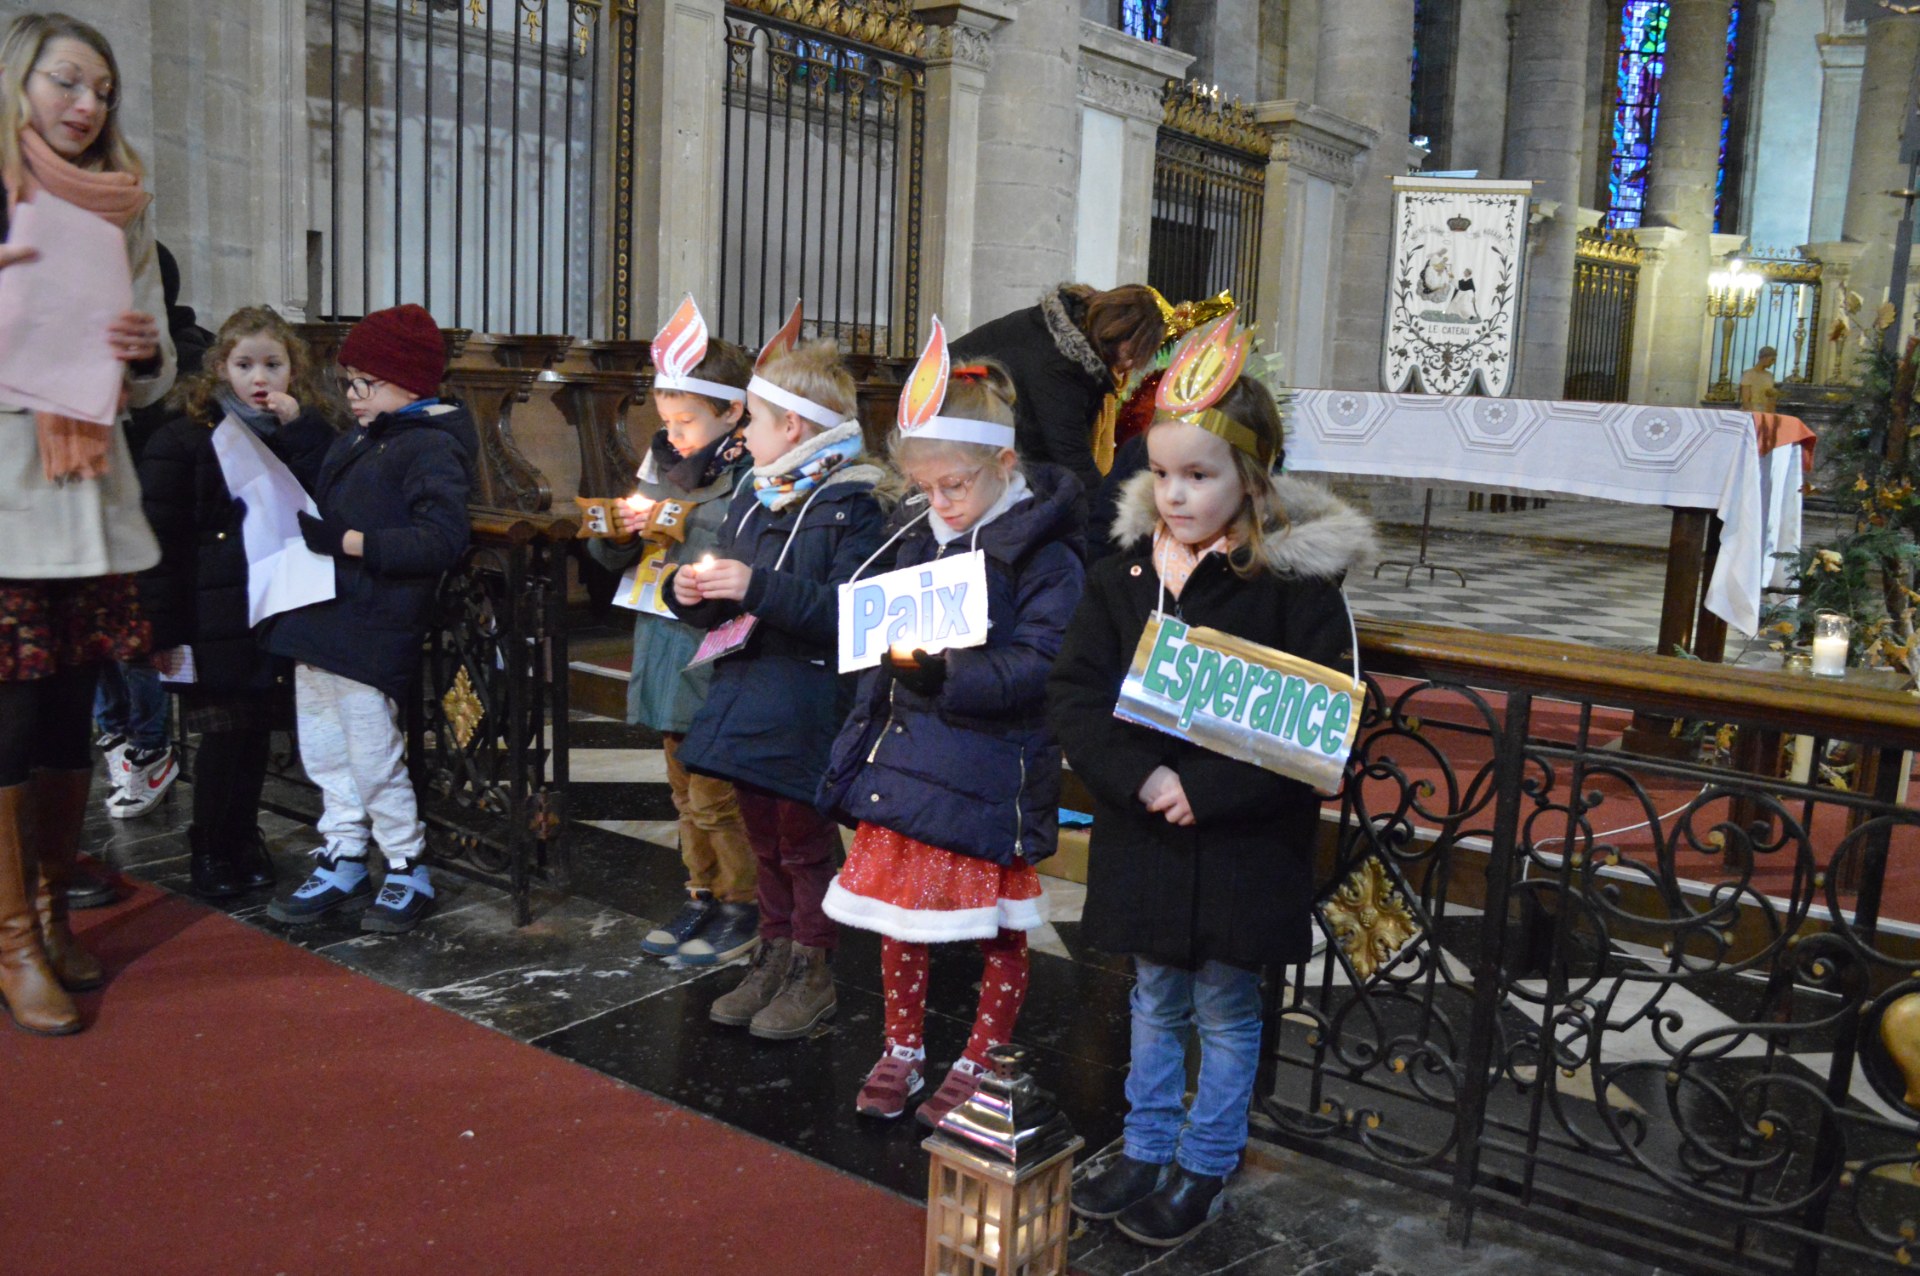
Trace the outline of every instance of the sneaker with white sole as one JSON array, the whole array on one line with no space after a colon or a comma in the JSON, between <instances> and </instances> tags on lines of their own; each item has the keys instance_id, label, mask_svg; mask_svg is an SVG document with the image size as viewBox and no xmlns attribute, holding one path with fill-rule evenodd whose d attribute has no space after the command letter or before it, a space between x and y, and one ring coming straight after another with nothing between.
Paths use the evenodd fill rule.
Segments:
<instances>
[{"instance_id":1,"label":"sneaker with white sole","mask_svg":"<svg viewBox=\"0 0 1920 1276\"><path fill-rule=\"evenodd\" d=\"M129 750L120 757L117 789L106 801L108 814L114 819L131 819L147 814L164 798L179 775L178 757L170 745L152 754L142 754Z\"/></svg>"}]
</instances>

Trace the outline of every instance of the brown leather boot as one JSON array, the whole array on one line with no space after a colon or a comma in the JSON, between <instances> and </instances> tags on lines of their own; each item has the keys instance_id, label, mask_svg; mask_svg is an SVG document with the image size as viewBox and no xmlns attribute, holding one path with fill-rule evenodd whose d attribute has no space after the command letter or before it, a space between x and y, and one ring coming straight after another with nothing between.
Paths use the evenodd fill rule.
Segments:
<instances>
[{"instance_id":1,"label":"brown leather boot","mask_svg":"<svg viewBox=\"0 0 1920 1276\"><path fill-rule=\"evenodd\" d=\"M750 1030L755 1037L773 1040L797 1039L808 1035L837 1009L837 996L828 959L829 950L796 943L792 946L786 977L776 996L751 1019Z\"/></svg>"},{"instance_id":2,"label":"brown leather boot","mask_svg":"<svg viewBox=\"0 0 1920 1276\"><path fill-rule=\"evenodd\" d=\"M37 817L28 844L28 860L39 864L37 908L43 949L62 985L70 991L92 990L106 983L106 973L100 961L78 944L70 929L68 889L76 874L78 850L87 811L93 774L91 770L35 771L31 784Z\"/></svg>"},{"instance_id":3,"label":"brown leather boot","mask_svg":"<svg viewBox=\"0 0 1920 1276\"><path fill-rule=\"evenodd\" d=\"M54 973L41 946L39 921L35 908L34 891L28 891L26 846L32 835L35 801L32 783L0 788L0 997L18 1027L43 1035L64 1035L80 1031L84 1023Z\"/></svg>"},{"instance_id":4,"label":"brown leather boot","mask_svg":"<svg viewBox=\"0 0 1920 1276\"><path fill-rule=\"evenodd\" d=\"M710 1017L714 1022L729 1026L745 1026L753 1022L757 1014L773 1000L785 981L792 943L790 939L763 939L750 964L746 976L733 990L717 999L710 1008Z\"/></svg>"}]
</instances>

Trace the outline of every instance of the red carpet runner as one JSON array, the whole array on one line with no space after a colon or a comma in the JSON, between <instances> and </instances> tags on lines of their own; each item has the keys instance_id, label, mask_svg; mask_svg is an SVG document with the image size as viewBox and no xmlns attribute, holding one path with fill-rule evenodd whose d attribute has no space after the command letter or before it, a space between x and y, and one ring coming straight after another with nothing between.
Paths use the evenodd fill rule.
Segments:
<instances>
[{"instance_id":1,"label":"red carpet runner","mask_svg":"<svg viewBox=\"0 0 1920 1276\"><path fill-rule=\"evenodd\" d=\"M779 1272L783 1275L915 1272L920 1266L924 1213L896 1196L498 1034L146 885L114 910L81 915L83 936L115 974L107 988L80 1001L92 1027L71 1039L34 1039L0 1022L0 1271L37 1276L108 1271L318 1273L649 1273Z\"/></svg>"}]
</instances>

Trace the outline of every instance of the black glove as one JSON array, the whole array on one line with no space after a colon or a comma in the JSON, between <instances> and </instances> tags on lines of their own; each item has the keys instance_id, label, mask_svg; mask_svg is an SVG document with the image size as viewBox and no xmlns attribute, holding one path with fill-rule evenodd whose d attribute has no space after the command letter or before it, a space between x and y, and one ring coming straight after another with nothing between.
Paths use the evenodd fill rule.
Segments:
<instances>
[{"instance_id":1,"label":"black glove","mask_svg":"<svg viewBox=\"0 0 1920 1276\"><path fill-rule=\"evenodd\" d=\"M303 511L297 515L302 535L307 547L314 553L329 557L342 557L344 536L349 529L344 522L334 519L318 519Z\"/></svg>"},{"instance_id":2,"label":"black glove","mask_svg":"<svg viewBox=\"0 0 1920 1276\"><path fill-rule=\"evenodd\" d=\"M897 664L890 649L883 656L883 661L892 676L905 687L927 698L937 697L945 683L948 672L947 659L944 654L928 652L922 649L915 649L912 654L914 665Z\"/></svg>"}]
</instances>

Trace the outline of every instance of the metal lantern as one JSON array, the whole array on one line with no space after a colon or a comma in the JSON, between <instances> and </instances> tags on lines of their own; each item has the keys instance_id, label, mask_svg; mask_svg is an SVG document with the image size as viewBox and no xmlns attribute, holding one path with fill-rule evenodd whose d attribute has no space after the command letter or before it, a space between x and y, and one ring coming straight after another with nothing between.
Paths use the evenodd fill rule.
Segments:
<instances>
[{"instance_id":1,"label":"metal lantern","mask_svg":"<svg viewBox=\"0 0 1920 1276\"><path fill-rule=\"evenodd\" d=\"M922 1145L931 1155L925 1274L931 1276L1060 1276L1067 1271L1067 1242L1070 1229L1069 1199L1074 1154L1084 1146L1052 1098L1021 1071L1027 1052L1018 1046L1000 1045L987 1052L993 1069L973 1096L950 1111Z\"/></svg>"}]
</instances>

